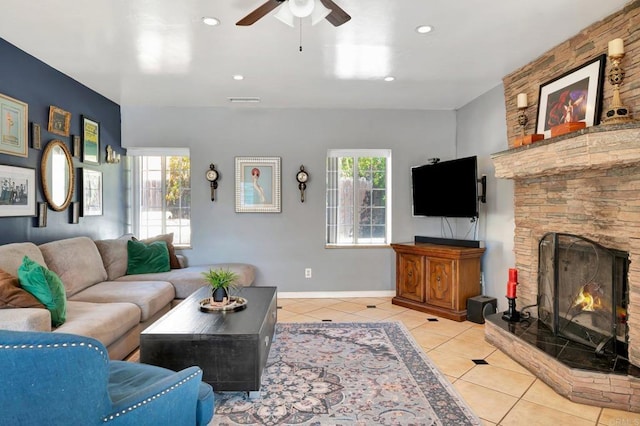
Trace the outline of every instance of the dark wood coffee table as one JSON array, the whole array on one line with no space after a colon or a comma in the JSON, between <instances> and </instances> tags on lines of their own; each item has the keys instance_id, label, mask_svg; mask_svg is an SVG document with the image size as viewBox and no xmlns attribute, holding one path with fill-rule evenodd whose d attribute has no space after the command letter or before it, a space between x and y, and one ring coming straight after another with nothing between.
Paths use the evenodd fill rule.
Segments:
<instances>
[{"instance_id":1,"label":"dark wood coffee table","mask_svg":"<svg viewBox=\"0 0 640 426\"><path fill-rule=\"evenodd\" d=\"M277 319L276 306L276 287L246 287L236 291L237 295L247 300L246 309L234 312L202 312L199 308L199 302L210 295L210 287L203 287L195 292L181 303L141 333L140 340L140 362L177 370L196 365L203 369L203 381L212 385L215 391L248 391L251 395L260 390L262 372L265 366L273 338Z\"/></svg>"}]
</instances>

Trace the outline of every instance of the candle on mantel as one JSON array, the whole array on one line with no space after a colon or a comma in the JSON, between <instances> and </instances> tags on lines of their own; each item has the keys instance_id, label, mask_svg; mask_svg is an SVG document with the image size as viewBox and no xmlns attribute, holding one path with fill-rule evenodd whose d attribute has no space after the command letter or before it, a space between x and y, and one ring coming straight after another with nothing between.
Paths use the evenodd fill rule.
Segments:
<instances>
[{"instance_id":1,"label":"candle on mantel","mask_svg":"<svg viewBox=\"0 0 640 426\"><path fill-rule=\"evenodd\" d=\"M624 54L624 44L623 39L619 38L609 41L608 46L608 56L619 56Z\"/></svg>"},{"instance_id":2,"label":"candle on mantel","mask_svg":"<svg viewBox=\"0 0 640 426\"><path fill-rule=\"evenodd\" d=\"M521 93L517 95L517 108L526 108L528 105L528 101L527 94L525 93Z\"/></svg>"}]
</instances>

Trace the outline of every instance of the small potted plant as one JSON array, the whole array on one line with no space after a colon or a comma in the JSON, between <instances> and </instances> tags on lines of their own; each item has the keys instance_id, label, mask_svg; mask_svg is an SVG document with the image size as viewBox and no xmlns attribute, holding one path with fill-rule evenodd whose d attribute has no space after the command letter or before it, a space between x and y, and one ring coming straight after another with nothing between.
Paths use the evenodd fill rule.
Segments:
<instances>
[{"instance_id":1,"label":"small potted plant","mask_svg":"<svg viewBox=\"0 0 640 426\"><path fill-rule=\"evenodd\" d=\"M229 289L234 289L236 286L235 282L238 278L238 275L232 271L219 268L217 269L211 269L207 272L203 272L202 274L210 285L212 292L212 301L218 303L226 301L228 303L230 299Z\"/></svg>"}]
</instances>

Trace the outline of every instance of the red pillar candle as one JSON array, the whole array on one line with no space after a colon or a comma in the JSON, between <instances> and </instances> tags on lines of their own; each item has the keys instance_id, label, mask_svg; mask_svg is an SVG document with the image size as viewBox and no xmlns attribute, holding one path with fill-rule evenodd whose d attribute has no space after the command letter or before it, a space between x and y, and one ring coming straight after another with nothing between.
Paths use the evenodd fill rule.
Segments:
<instances>
[{"instance_id":1,"label":"red pillar candle","mask_svg":"<svg viewBox=\"0 0 640 426\"><path fill-rule=\"evenodd\" d=\"M518 282L517 271L518 273L517 269L513 268L510 268L509 271L509 282L513 282L516 283Z\"/></svg>"}]
</instances>

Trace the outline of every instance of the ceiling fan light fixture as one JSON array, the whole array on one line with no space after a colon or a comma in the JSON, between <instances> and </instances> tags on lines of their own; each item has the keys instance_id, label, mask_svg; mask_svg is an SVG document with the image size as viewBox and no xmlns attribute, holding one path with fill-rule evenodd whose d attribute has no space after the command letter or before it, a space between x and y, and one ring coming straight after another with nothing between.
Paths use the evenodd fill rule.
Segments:
<instances>
[{"instance_id":1,"label":"ceiling fan light fixture","mask_svg":"<svg viewBox=\"0 0 640 426\"><path fill-rule=\"evenodd\" d=\"M274 16L274 17L290 27L295 27L295 17L292 13L288 6L282 4L279 8L278 12Z\"/></svg>"},{"instance_id":2,"label":"ceiling fan light fixture","mask_svg":"<svg viewBox=\"0 0 640 426\"><path fill-rule=\"evenodd\" d=\"M320 22L328 16L332 11L332 10L325 7L321 2L317 2L311 15L312 26L313 25L315 25Z\"/></svg>"},{"instance_id":3,"label":"ceiling fan light fixture","mask_svg":"<svg viewBox=\"0 0 640 426\"><path fill-rule=\"evenodd\" d=\"M291 12L295 17L302 18L310 16L313 12L315 7L315 0L287 0L288 6Z\"/></svg>"}]
</instances>

